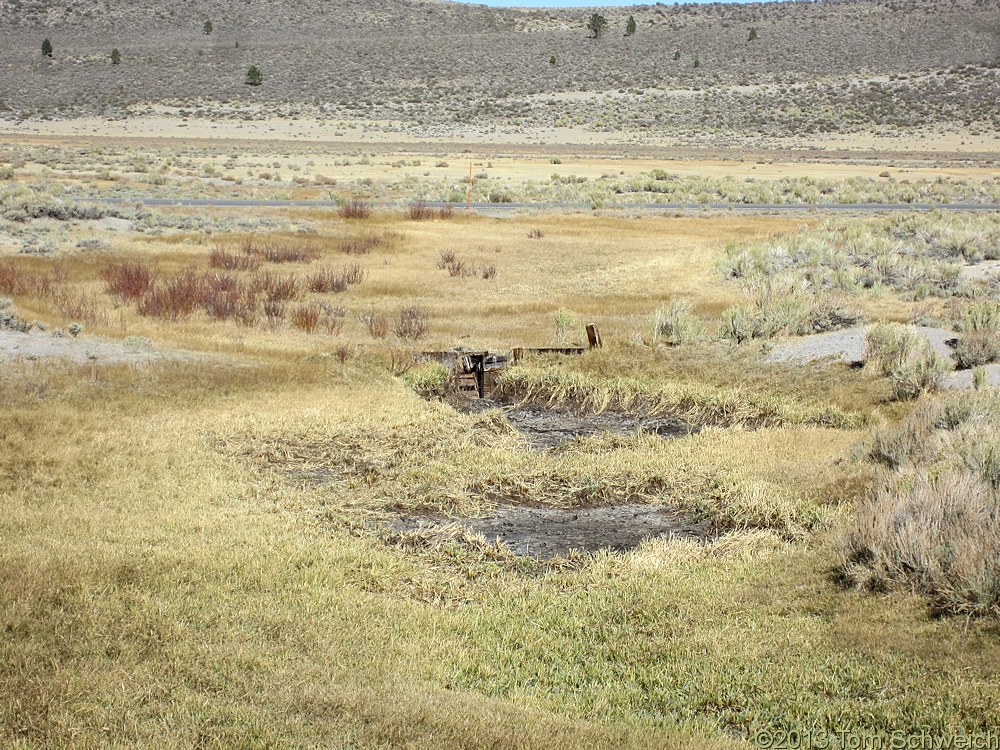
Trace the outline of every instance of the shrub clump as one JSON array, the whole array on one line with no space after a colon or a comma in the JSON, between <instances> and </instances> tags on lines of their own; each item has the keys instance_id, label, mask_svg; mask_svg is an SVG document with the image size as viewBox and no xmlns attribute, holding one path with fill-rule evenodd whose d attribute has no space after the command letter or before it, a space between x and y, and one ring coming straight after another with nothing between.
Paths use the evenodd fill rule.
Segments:
<instances>
[{"instance_id":1,"label":"shrub clump","mask_svg":"<svg viewBox=\"0 0 1000 750\"><path fill-rule=\"evenodd\" d=\"M959 368L968 369L1000 360L1000 302L985 301L969 305L963 309L959 326L961 333L955 353Z\"/></svg>"},{"instance_id":2,"label":"shrub clump","mask_svg":"<svg viewBox=\"0 0 1000 750\"><path fill-rule=\"evenodd\" d=\"M936 352L930 342L903 325L894 323L874 325L867 333L868 352L866 365L880 374L889 378L893 385L894 398L898 400L908 400L938 389L945 375L953 369L953 364L948 358Z\"/></svg>"},{"instance_id":3,"label":"shrub clump","mask_svg":"<svg viewBox=\"0 0 1000 750\"><path fill-rule=\"evenodd\" d=\"M1000 449L1000 396L993 392L979 393L925 401L897 428L877 432L866 447L866 459L884 468L876 489L868 500L862 503L844 531L840 572L846 582L863 589L879 592L903 586L930 597L938 611L973 616L1000 616Z\"/></svg>"},{"instance_id":4,"label":"shrub clump","mask_svg":"<svg viewBox=\"0 0 1000 750\"><path fill-rule=\"evenodd\" d=\"M700 340L704 335L705 331L703 322L691 312L692 308L691 303L683 301L675 301L658 309L654 314L652 321L652 340L654 344L661 341L671 346L675 346Z\"/></svg>"}]
</instances>

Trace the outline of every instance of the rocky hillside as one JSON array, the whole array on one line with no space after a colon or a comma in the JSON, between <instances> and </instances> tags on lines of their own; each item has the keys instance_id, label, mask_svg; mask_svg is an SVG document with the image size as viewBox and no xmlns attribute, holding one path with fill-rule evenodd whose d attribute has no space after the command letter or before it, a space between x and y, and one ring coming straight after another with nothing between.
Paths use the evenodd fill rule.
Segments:
<instances>
[{"instance_id":1,"label":"rocky hillside","mask_svg":"<svg viewBox=\"0 0 1000 750\"><path fill-rule=\"evenodd\" d=\"M699 127L780 132L803 127L824 130L931 127L950 123L1000 129L1000 6L993 0L874 0L661 6L603 9L610 25L596 40L584 28L591 10L507 10L429 0L169 0L153 3L130 0L0 0L0 110L7 117L101 114L115 116L163 102L251 118L264 112L307 113L334 118L512 127L534 125L645 129ZM253 64L263 72L263 86L246 86L246 70ZM635 35L623 35L629 14L638 22ZM54 49L51 59L41 54L42 39L49 38ZM111 65L111 48L120 49L122 63Z\"/></svg>"}]
</instances>

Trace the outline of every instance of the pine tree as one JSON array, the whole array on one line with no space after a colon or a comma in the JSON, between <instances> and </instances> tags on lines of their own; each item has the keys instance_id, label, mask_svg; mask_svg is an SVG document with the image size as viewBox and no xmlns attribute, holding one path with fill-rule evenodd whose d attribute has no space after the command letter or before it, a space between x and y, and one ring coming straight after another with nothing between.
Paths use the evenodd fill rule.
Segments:
<instances>
[{"instance_id":1,"label":"pine tree","mask_svg":"<svg viewBox=\"0 0 1000 750\"><path fill-rule=\"evenodd\" d=\"M637 25L634 16L630 15L627 22L626 27L625 36L630 36L636 33Z\"/></svg>"},{"instance_id":2,"label":"pine tree","mask_svg":"<svg viewBox=\"0 0 1000 750\"><path fill-rule=\"evenodd\" d=\"M53 47L49 39L45 38L42 43L41 48L42 54L47 57L51 58L53 55Z\"/></svg>"},{"instance_id":3,"label":"pine tree","mask_svg":"<svg viewBox=\"0 0 1000 750\"><path fill-rule=\"evenodd\" d=\"M114 48L111 53L111 61L113 65L117 65L121 63L122 57L120 51L116 48Z\"/></svg>"}]
</instances>

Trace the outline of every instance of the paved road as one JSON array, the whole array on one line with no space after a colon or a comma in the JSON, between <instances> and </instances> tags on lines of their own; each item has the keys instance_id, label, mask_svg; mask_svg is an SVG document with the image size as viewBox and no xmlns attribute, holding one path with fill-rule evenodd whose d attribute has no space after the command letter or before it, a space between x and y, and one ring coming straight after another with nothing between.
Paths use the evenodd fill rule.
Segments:
<instances>
[{"instance_id":1,"label":"paved road","mask_svg":"<svg viewBox=\"0 0 1000 750\"><path fill-rule=\"evenodd\" d=\"M938 209L952 211L1000 211L1000 204L953 203L949 204L916 203L800 204L710 203L607 203L602 208L613 209L664 211L676 210L691 211L709 210L760 213L810 211L847 212L927 211ZM330 200L289 200L202 198L144 198L135 200L120 198L90 198L81 200L116 204L139 203L146 206L221 207L241 208L276 207L336 208L339 204ZM479 211L551 210L590 210L592 203L498 203L472 202L471 209ZM374 206L380 208L404 208L409 204L396 202L375 202ZM429 207L438 208L449 205L457 209L465 208L465 204L446 204L442 202L426 202Z\"/></svg>"}]
</instances>

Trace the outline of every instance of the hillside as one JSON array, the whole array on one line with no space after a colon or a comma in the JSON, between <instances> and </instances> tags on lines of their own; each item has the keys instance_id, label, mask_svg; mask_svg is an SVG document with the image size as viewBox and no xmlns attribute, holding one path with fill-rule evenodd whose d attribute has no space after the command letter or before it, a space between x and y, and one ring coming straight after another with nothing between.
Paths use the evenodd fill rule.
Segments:
<instances>
[{"instance_id":1,"label":"hillside","mask_svg":"<svg viewBox=\"0 0 1000 750\"><path fill-rule=\"evenodd\" d=\"M337 120L396 121L396 126L555 127L683 132L843 132L959 126L1000 130L1000 10L992 0L919 0L688 6L641 6L603 10L610 28L597 40L584 29L590 10L507 10L420 0L251 1L238 3L169 1L155 4L110 0L57 3L46 0L0 0L0 110L10 118L141 114L151 105L164 103L229 117L316 116ZM244 75L251 64L264 71L263 86L245 86ZM48 37L56 50L51 60L40 53L41 39ZM625 18L635 15L638 33L624 37ZM108 59L114 46L124 55L120 66ZM211 34L202 33L206 19L214 26Z\"/></svg>"}]
</instances>

